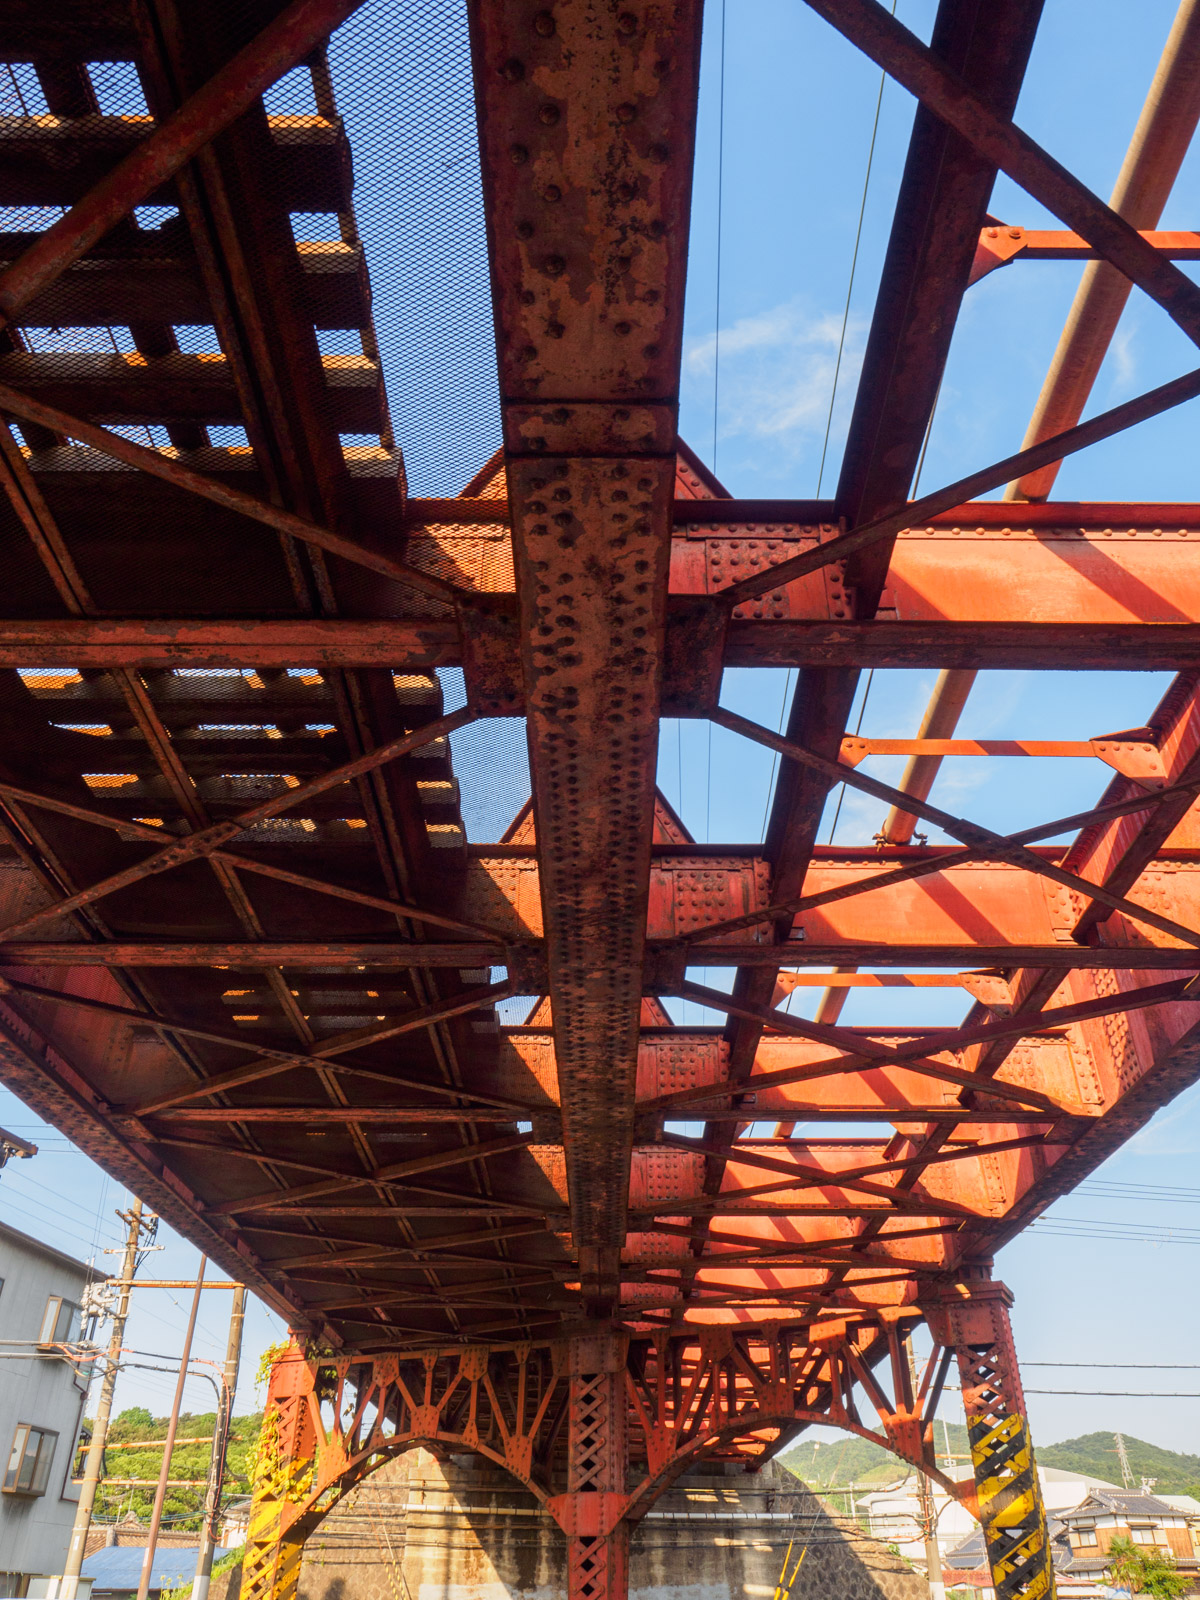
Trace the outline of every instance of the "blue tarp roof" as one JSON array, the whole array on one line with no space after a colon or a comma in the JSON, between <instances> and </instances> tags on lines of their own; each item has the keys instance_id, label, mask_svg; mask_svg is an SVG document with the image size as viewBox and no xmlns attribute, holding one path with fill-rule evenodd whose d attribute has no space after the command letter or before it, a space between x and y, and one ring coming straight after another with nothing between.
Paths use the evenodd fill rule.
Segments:
<instances>
[{"instance_id":1,"label":"blue tarp roof","mask_svg":"<svg viewBox=\"0 0 1200 1600\"><path fill-rule=\"evenodd\" d=\"M118 1591L137 1592L145 1553L144 1547L105 1547L84 1559L82 1575L93 1580L93 1592ZM198 1546L161 1548L156 1554L150 1585L152 1590L178 1587L194 1578ZM218 1546L214 1561L229 1552Z\"/></svg>"}]
</instances>

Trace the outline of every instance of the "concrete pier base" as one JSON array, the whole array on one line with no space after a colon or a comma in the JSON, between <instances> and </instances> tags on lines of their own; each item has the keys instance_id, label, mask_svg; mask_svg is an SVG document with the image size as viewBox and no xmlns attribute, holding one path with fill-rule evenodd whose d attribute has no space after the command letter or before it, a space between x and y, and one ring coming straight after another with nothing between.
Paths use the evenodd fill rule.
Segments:
<instances>
[{"instance_id":1,"label":"concrete pier base","mask_svg":"<svg viewBox=\"0 0 1200 1600\"><path fill-rule=\"evenodd\" d=\"M510 1476L469 1456L442 1462L418 1448L379 1469L348 1495L308 1539L297 1600L566 1600L566 1543L558 1528ZM925 1579L845 1517L834 1516L787 1470L771 1462L758 1474L699 1472L686 1475L633 1530L630 1558L630 1600L772 1600L789 1541L793 1548L788 1570L802 1557L790 1600L929 1600Z\"/></svg>"}]
</instances>

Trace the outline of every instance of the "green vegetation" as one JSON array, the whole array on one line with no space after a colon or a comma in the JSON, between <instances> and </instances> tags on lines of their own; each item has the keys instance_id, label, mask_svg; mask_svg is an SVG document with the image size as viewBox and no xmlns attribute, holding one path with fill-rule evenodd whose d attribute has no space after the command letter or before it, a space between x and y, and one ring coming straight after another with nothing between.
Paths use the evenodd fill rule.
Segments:
<instances>
[{"instance_id":1,"label":"green vegetation","mask_svg":"<svg viewBox=\"0 0 1200 1600\"><path fill-rule=\"evenodd\" d=\"M869 1441L848 1435L832 1441L802 1441L779 1457L781 1463L813 1488L820 1491L836 1486L883 1488L902 1479L910 1469L896 1456ZM947 1434L951 1455L965 1458L968 1453L967 1431L963 1425L949 1424L945 1432L939 1420L934 1427L939 1464L944 1466ZM948 1463L952 1476L969 1476L969 1463L963 1459Z\"/></svg>"},{"instance_id":2,"label":"green vegetation","mask_svg":"<svg viewBox=\"0 0 1200 1600\"><path fill-rule=\"evenodd\" d=\"M900 1480L909 1469L897 1457L871 1442L850 1435L831 1441L801 1441L780 1457L780 1462L817 1491L851 1484L869 1489L883 1488ZM1155 1491L1167 1494L1191 1494L1200 1500L1200 1455L1180 1454L1126 1435L1126 1451L1137 1488L1143 1476L1155 1479ZM1097 1432L1059 1443L1037 1447L1037 1459L1042 1466L1056 1468L1121 1485L1121 1472L1113 1433ZM950 1462L951 1475L964 1478L970 1474L966 1428L961 1425L948 1425L950 1455L961 1458ZM945 1463L946 1436L939 1420L935 1431L940 1465Z\"/></svg>"},{"instance_id":3,"label":"green vegetation","mask_svg":"<svg viewBox=\"0 0 1200 1600\"><path fill-rule=\"evenodd\" d=\"M1156 1479L1155 1492L1171 1494L1191 1493L1200 1499L1200 1456L1173 1452L1125 1434L1124 1441L1135 1487L1139 1487L1142 1476ZM1043 1466L1077 1472L1121 1485L1121 1471L1113 1432L1096 1432L1057 1444L1035 1447L1039 1463Z\"/></svg>"},{"instance_id":4,"label":"green vegetation","mask_svg":"<svg viewBox=\"0 0 1200 1600\"><path fill-rule=\"evenodd\" d=\"M166 1437L168 1418L154 1416L144 1407L132 1407L121 1412L110 1424L105 1464L105 1478L150 1480L136 1486L102 1483L97 1497L95 1518L102 1522L120 1520L132 1513L140 1520L147 1520L152 1508L155 1482L162 1462L162 1448L114 1450L115 1445L140 1441L162 1441ZM195 1487L168 1487L163 1514L168 1525L187 1530L199 1530L201 1516L215 1414L182 1413L177 1432L178 1439L203 1439L204 1443L175 1446L169 1476L173 1479L200 1480ZM250 1492L248 1457L256 1444L262 1419L262 1412L232 1418L224 1493L236 1498Z\"/></svg>"},{"instance_id":5,"label":"green vegetation","mask_svg":"<svg viewBox=\"0 0 1200 1600\"><path fill-rule=\"evenodd\" d=\"M211 1577L215 1579L235 1567L239 1567L243 1559L243 1550L239 1548L215 1561L211 1570ZM194 1580L190 1581L176 1589L162 1591L161 1600L188 1600L191 1594Z\"/></svg>"},{"instance_id":6,"label":"green vegetation","mask_svg":"<svg viewBox=\"0 0 1200 1600\"><path fill-rule=\"evenodd\" d=\"M1132 1594L1148 1593L1157 1600L1176 1600L1191 1589L1191 1578L1178 1572L1173 1556L1156 1548L1135 1545L1131 1539L1114 1538L1109 1550L1113 1580L1117 1586L1128 1587Z\"/></svg>"}]
</instances>

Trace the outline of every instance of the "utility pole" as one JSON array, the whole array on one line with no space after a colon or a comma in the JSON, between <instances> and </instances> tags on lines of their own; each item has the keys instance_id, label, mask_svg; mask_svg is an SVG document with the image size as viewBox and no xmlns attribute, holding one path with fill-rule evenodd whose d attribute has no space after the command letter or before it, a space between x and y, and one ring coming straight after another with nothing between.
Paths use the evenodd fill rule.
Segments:
<instances>
[{"instance_id":1,"label":"utility pole","mask_svg":"<svg viewBox=\"0 0 1200 1600\"><path fill-rule=\"evenodd\" d=\"M917 1469L917 1486L920 1521L924 1540L927 1568L927 1583L932 1600L945 1600L942 1561L938 1536L936 1507L930 1479L922 1470ZM910 1338L905 1340L912 1393L918 1394L918 1383L912 1343Z\"/></svg>"},{"instance_id":2,"label":"utility pole","mask_svg":"<svg viewBox=\"0 0 1200 1600\"><path fill-rule=\"evenodd\" d=\"M101 1473L120 1355L122 1349L137 1256L143 1230L152 1236L157 1222L156 1216L143 1221L142 1201L135 1200L130 1212L117 1214L127 1223L128 1231L121 1272L119 1294L85 1467L82 1485L59 1593L62 1600L76 1600L79 1579Z\"/></svg>"},{"instance_id":3,"label":"utility pole","mask_svg":"<svg viewBox=\"0 0 1200 1600\"><path fill-rule=\"evenodd\" d=\"M156 1553L157 1540L168 1482L170 1467L190 1358L190 1353L204 1281L206 1258L201 1256L180 1363L178 1376L148 1534L147 1544L137 1592L137 1600L147 1600Z\"/></svg>"},{"instance_id":4,"label":"utility pole","mask_svg":"<svg viewBox=\"0 0 1200 1600\"><path fill-rule=\"evenodd\" d=\"M246 1291L245 1285L235 1284L221 1394L213 1439L200 1548L190 1600L208 1600L214 1550L217 1542L216 1530L228 1443L239 1371Z\"/></svg>"}]
</instances>

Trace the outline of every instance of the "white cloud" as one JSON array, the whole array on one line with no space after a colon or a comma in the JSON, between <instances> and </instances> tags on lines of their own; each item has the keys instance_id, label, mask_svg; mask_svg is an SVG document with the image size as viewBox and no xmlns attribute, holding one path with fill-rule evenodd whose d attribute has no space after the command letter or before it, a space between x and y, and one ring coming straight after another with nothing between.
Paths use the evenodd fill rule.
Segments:
<instances>
[{"instance_id":1,"label":"white cloud","mask_svg":"<svg viewBox=\"0 0 1200 1600\"><path fill-rule=\"evenodd\" d=\"M1194 1156L1200 1144L1200 1086L1193 1086L1191 1091L1183 1093L1171 1106L1160 1109L1151 1121L1130 1140L1125 1149L1133 1155L1144 1157Z\"/></svg>"},{"instance_id":2,"label":"white cloud","mask_svg":"<svg viewBox=\"0 0 1200 1600\"><path fill-rule=\"evenodd\" d=\"M798 452L825 433L843 324L839 313L813 313L794 300L741 319L720 331L692 341L684 353L684 377L697 400L706 388L711 389L718 357L720 362L719 433L721 437L759 438ZM852 317L848 325L838 384L835 430L841 415L848 413L861 363L865 321Z\"/></svg>"},{"instance_id":3,"label":"white cloud","mask_svg":"<svg viewBox=\"0 0 1200 1600\"><path fill-rule=\"evenodd\" d=\"M1133 390L1137 364L1134 347L1137 330L1130 319L1126 318L1113 337L1108 354L1112 364L1110 393L1119 394Z\"/></svg>"}]
</instances>

